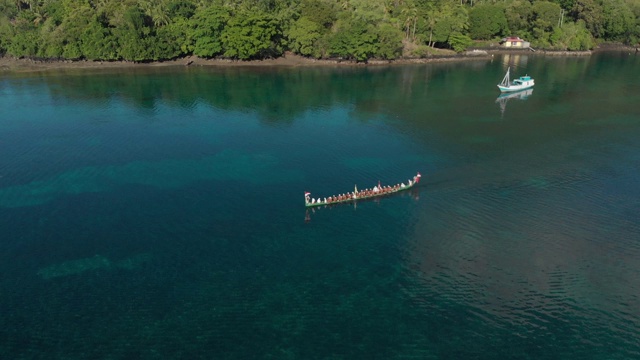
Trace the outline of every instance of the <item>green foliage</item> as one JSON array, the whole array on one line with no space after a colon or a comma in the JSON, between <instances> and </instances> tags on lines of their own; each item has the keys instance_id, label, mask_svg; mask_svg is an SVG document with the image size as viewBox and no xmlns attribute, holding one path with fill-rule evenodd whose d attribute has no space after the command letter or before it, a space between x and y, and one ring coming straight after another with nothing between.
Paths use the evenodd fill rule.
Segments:
<instances>
[{"instance_id":1,"label":"green foliage","mask_svg":"<svg viewBox=\"0 0 640 360\"><path fill-rule=\"evenodd\" d=\"M505 10L505 14L507 21L509 30L511 34L518 34L524 32L528 32L530 27L530 20L533 14L532 7L531 3L527 0L515 0L508 5Z\"/></svg>"},{"instance_id":2,"label":"green foliage","mask_svg":"<svg viewBox=\"0 0 640 360\"><path fill-rule=\"evenodd\" d=\"M115 38L111 33L109 29L104 27L100 22L93 21L85 29L81 37L81 50L85 58L91 60L116 60L118 56L118 44Z\"/></svg>"},{"instance_id":3,"label":"green foliage","mask_svg":"<svg viewBox=\"0 0 640 360\"><path fill-rule=\"evenodd\" d=\"M295 53L306 56L310 56L318 58L321 56L315 45L316 41L321 37L321 26L315 22L306 17L300 17L289 30L287 34L290 49Z\"/></svg>"},{"instance_id":4,"label":"green foliage","mask_svg":"<svg viewBox=\"0 0 640 360\"><path fill-rule=\"evenodd\" d=\"M470 39L489 39L496 36L517 35L531 41L534 46L574 49L589 49L595 41L617 41L635 45L640 38L640 0L462 0L136 0L0 0L0 53L20 57L144 61L172 59L192 55L208 58L219 56L247 60L279 56L285 49L301 55L319 58L333 56L364 61L372 58L395 59L405 51L424 57L437 47L448 47L460 52L467 47Z\"/></svg>"},{"instance_id":5,"label":"green foliage","mask_svg":"<svg viewBox=\"0 0 640 360\"><path fill-rule=\"evenodd\" d=\"M82 39L83 35L90 27L96 16L95 11L88 4L82 5L84 6L79 7L69 16L64 17L60 26L61 39L63 43L61 56L66 59L79 59L83 57L82 44Z\"/></svg>"},{"instance_id":6,"label":"green foliage","mask_svg":"<svg viewBox=\"0 0 640 360\"><path fill-rule=\"evenodd\" d=\"M193 47L193 54L201 57L208 58L222 54L223 48L221 38L222 31L230 17L229 11L225 8L217 6L213 6L199 12L191 19L190 24L191 30L188 37L195 39L195 43ZM187 44L187 49L190 47Z\"/></svg>"},{"instance_id":7,"label":"green foliage","mask_svg":"<svg viewBox=\"0 0 640 360\"><path fill-rule=\"evenodd\" d=\"M305 0L301 2L300 11L300 16L308 19L327 29L331 27L337 19L337 11L332 3L320 0Z\"/></svg>"},{"instance_id":8,"label":"green foliage","mask_svg":"<svg viewBox=\"0 0 640 360\"><path fill-rule=\"evenodd\" d=\"M533 4L532 10L533 20L533 27L541 30L542 31L552 31L554 27L559 25L560 18L561 14L561 9L559 5L548 1L538 1Z\"/></svg>"},{"instance_id":9,"label":"green foliage","mask_svg":"<svg viewBox=\"0 0 640 360\"><path fill-rule=\"evenodd\" d=\"M63 48L65 44L65 35L60 28L55 26L54 20L48 18L40 29L40 45L38 49L38 57L58 59L63 57Z\"/></svg>"},{"instance_id":10,"label":"green foliage","mask_svg":"<svg viewBox=\"0 0 640 360\"><path fill-rule=\"evenodd\" d=\"M16 5L16 1L14 0L0 0L0 17L3 17L7 19L14 19L16 16L18 12L18 8Z\"/></svg>"},{"instance_id":11,"label":"green foliage","mask_svg":"<svg viewBox=\"0 0 640 360\"><path fill-rule=\"evenodd\" d=\"M377 29L377 35L378 49L374 56L380 58L390 60L395 59L402 55L402 46L403 32L390 24L384 23Z\"/></svg>"},{"instance_id":12,"label":"green foliage","mask_svg":"<svg viewBox=\"0 0 640 360\"><path fill-rule=\"evenodd\" d=\"M419 45L412 49L411 50L410 56L413 57L424 58L433 55L438 51L430 46L424 45Z\"/></svg>"},{"instance_id":13,"label":"green foliage","mask_svg":"<svg viewBox=\"0 0 640 360\"><path fill-rule=\"evenodd\" d=\"M604 31L604 12L600 3L595 0L576 0L573 7L570 12L570 15L576 20L583 20L591 33L595 37L600 37Z\"/></svg>"},{"instance_id":14,"label":"green foliage","mask_svg":"<svg viewBox=\"0 0 640 360\"><path fill-rule=\"evenodd\" d=\"M145 22L145 16L143 12L137 7L131 7L126 10L124 14L124 18L128 28L133 31L141 32L139 34L144 34Z\"/></svg>"},{"instance_id":15,"label":"green foliage","mask_svg":"<svg viewBox=\"0 0 640 360\"><path fill-rule=\"evenodd\" d=\"M12 30L11 24L8 18L0 15L0 57L6 53L9 42L8 40L11 36Z\"/></svg>"},{"instance_id":16,"label":"green foliage","mask_svg":"<svg viewBox=\"0 0 640 360\"><path fill-rule=\"evenodd\" d=\"M54 26L60 25L68 15L64 2L58 1L44 1L42 7L37 10L45 20L50 20Z\"/></svg>"},{"instance_id":17,"label":"green foliage","mask_svg":"<svg viewBox=\"0 0 640 360\"><path fill-rule=\"evenodd\" d=\"M459 53L467 49L473 42L473 40L469 37L458 32L456 32L451 35L449 39L449 43L453 50Z\"/></svg>"},{"instance_id":18,"label":"green foliage","mask_svg":"<svg viewBox=\"0 0 640 360\"><path fill-rule=\"evenodd\" d=\"M180 17L176 19L166 26L158 30L157 38L162 39L169 39L169 42L176 46L178 52L172 57L191 55L194 51L195 46L194 45L193 36L188 19Z\"/></svg>"},{"instance_id":19,"label":"green foliage","mask_svg":"<svg viewBox=\"0 0 640 360\"><path fill-rule=\"evenodd\" d=\"M347 59L361 61L365 61L372 57L378 51L377 40L377 35L374 28L368 25L363 21L356 20L349 22L343 22L338 30L330 40L330 51L331 55Z\"/></svg>"},{"instance_id":20,"label":"green foliage","mask_svg":"<svg viewBox=\"0 0 640 360\"><path fill-rule=\"evenodd\" d=\"M151 45L153 50L153 60L174 59L185 55L187 53L182 50L185 46L188 48L188 41L185 33L182 28L169 25L156 29L156 35L150 38L150 43L153 41Z\"/></svg>"},{"instance_id":21,"label":"green foliage","mask_svg":"<svg viewBox=\"0 0 640 360\"><path fill-rule=\"evenodd\" d=\"M505 35L508 27L507 20L505 13L502 7L494 5L480 5L473 8L469 11L469 35L475 39L490 39L498 35Z\"/></svg>"},{"instance_id":22,"label":"green foliage","mask_svg":"<svg viewBox=\"0 0 640 360\"><path fill-rule=\"evenodd\" d=\"M184 19L189 19L196 14L197 7L194 3L184 0L175 0L168 3L167 9L168 15L171 19L183 18Z\"/></svg>"},{"instance_id":23,"label":"green foliage","mask_svg":"<svg viewBox=\"0 0 640 360\"><path fill-rule=\"evenodd\" d=\"M34 18L33 13L27 11L23 11L19 13L17 18L13 20L13 29L11 33L11 37L6 42L6 49L7 53L16 57L36 57L38 53L39 34L35 25L33 22Z\"/></svg>"},{"instance_id":24,"label":"green foliage","mask_svg":"<svg viewBox=\"0 0 640 360\"><path fill-rule=\"evenodd\" d=\"M531 32L534 37L534 43L543 47L550 45L550 36L555 27L559 26L561 12L561 8L558 4L547 1L538 1L533 4L532 11L532 15L533 23L531 28Z\"/></svg>"},{"instance_id":25,"label":"green foliage","mask_svg":"<svg viewBox=\"0 0 640 360\"><path fill-rule=\"evenodd\" d=\"M385 17L385 1L367 0L349 0L349 2L352 18L362 21L369 24L373 24L378 23L383 21Z\"/></svg>"},{"instance_id":26,"label":"green foliage","mask_svg":"<svg viewBox=\"0 0 640 360\"><path fill-rule=\"evenodd\" d=\"M604 17L604 36L612 40L629 43L634 33L634 27L637 20L629 6L622 0L610 0L603 3Z\"/></svg>"},{"instance_id":27,"label":"green foliage","mask_svg":"<svg viewBox=\"0 0 640 360\"><path fill-rule=\"evenodd\" d=\"M221 40L224 50L224 56L242 60L248 60L280 55L282 51L276 44L275 40L280 34L278 24L271 15L264 13L258 13L246 11L242 11L235 14L228 21L221 34Z\"/></svg>"},{"instance_id":28,"label":"green foliage","mask_svg":"<svg viewBox=\"0 0 640 360\"><path fill-rule=\"evenodd\" d=\"M468 14L466 9L461 6L446 5L440 14L436 15L435 21L435 25L433 28L433 38L435 42L444 43L450 45L449 40L450 36L455 33L465 33L468 27Z\"/></svg>"},{"instance_id":29,"label":"green foliage","mask_svg":"<svg viewBox=\"0 0 640 360\"><path fill-rule=\"evenodd\" d=\"M568 10L572 9L576 1L577 0L552 0L552 2L556 3L562 7L563 9Z\"/></svg>"},{"instance_id":30,"label":"green foliage","mask_svg":"<svg viewBox=\"0 0 640 360\"><path fill-rule=\"evenodd\" d=\"M12 41L7 44L7 53L16 57L36 57L38 50L38 34L34 31L27 31L18 33L13 36Z\"/></svg>"},{"instance_id":31,"label":"green foliage","mask_svg":"<svg viewBox=\"0 0 640 360\"><path fill-rule=\"evenodd\" d=\"M149 55L143 43L142 45L143 40L139 38L137 33L129 29L117 28L112 31L114 35L118 40L117 58L130 61L143 61L149 59Z\"/></svg>"},{"instance_id":32,"label":"green foliage","mask_svg":"<svg viewBox=\"0 0 640 360\"><path fill-rule=\"evenodd\" d=\"M568 22L563 24L563 26L555 29L550 39L554 48L562 50L581 51L593 49L594 43L593 38L582 20L581 20L576 23Z\"/></svg>"}]
</instances>

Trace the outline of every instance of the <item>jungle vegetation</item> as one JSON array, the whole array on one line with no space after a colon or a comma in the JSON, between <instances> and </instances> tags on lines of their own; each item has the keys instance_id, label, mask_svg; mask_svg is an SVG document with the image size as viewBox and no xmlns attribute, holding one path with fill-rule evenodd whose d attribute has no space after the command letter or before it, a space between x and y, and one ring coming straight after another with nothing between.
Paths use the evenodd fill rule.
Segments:
<instances>
[{"instance_id":1,"label":"jungle vegetation","mask_svg":"<svg viewBox=\"0 0 640 360\"><path fill-rule=\"evenodd\" d=\"M593 48L598 42L613 42L634 45L640 40L640 0L0 0L0 54L26 58L111 61L120 60L141 62L168 60L194 55L205 58L225 58L247 60L279 57L286 51L312 58L335 58L362 61L369 59L395 59L401 57L426 57L442 48L461 52L479 41L494 41L506 36L519 36L538 48L564 50L585 50Z\"/></svg>"}]
</instances>

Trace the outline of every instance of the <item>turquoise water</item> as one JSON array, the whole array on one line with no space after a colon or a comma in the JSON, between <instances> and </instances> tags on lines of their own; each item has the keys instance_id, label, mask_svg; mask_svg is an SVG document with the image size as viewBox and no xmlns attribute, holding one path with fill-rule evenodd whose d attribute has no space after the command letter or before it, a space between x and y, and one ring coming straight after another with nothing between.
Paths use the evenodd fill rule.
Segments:
<instances>
[{"instance_id":1,"label":"turquoise water","mask_svg":"<svg viewBox=\"0 0 640 360\"><path fill-rule=\"evenodd\" d=\"M2 74L0 87L0 358L13 359L412 359L627 359L640 357L640 157L639 56L621 53L562 58L535 56L503 57L472 62L388 67L320 68L167 68ZM303 191L322 197L375 185L405 182L418 171L424 175L418 188L379 200L305 211ZM531 93L499 100L497 86L509 65L514 76L530 74L537 84Z\"/></svg>"}]
</instances>

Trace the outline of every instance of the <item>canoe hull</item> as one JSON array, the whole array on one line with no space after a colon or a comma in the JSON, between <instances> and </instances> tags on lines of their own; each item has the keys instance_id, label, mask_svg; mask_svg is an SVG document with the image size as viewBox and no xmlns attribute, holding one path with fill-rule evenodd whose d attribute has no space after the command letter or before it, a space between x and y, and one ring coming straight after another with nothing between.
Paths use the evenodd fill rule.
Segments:
<instances>
[{"instance_id":1,"label":"canoe hull","mask_svg":"<svg viewBox=\"0 0 640 360\"><path fill-rule=\"evenodd\" d=\"M381 190L376 192L370 191L370 194L366 195L362 194L358 194L358 196L352 197L345 197L344 199L338 200L336 199L332 200L311 202L306 196L305 199L305 207L309 208L312 207L316 207L324 205L329 205L345 203L354 202L360 200L370 199L390 195L399 192L407 190L415 186L420 180L421 175L418 173L409 184L402 186L401 185L396 188L392 188L389 190Z\"/></svg>"}]
</instances>

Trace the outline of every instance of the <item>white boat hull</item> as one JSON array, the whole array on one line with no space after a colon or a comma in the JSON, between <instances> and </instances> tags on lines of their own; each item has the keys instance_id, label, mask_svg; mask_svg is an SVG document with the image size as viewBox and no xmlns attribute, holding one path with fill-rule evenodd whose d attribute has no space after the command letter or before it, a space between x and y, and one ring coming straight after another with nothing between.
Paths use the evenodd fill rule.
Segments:
<instances>
[{"instance_id":1,"label":"white boat hull","mask_svg":"<svg viewBox=\"0 0 640 360\"><path fill-rule=\"evenodd\" d=\"M498 85L498 89L499 88L501 92L512 92L519 91L531 88L534 86L534 82L532 80L530 84L514 85L506 86Z\"/></svg>"}]
</instances>

